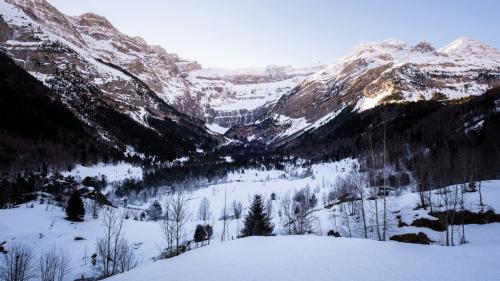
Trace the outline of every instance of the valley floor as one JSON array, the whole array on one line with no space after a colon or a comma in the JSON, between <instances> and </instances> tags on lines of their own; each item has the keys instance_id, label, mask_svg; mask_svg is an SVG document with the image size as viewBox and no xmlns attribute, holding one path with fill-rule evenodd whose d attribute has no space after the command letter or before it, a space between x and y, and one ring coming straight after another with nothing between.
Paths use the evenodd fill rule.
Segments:
<instances>
[{"instance_id":1,"label":"valley floor","mask_svg":"<svg viewBox=\"0 0 500 281\"><path fill-rule=\"evenodd\" d=\"M313 165L311 171L305 173L303 168L281 171L247 170L243 172L228 175L225 182L191 191L188 195L188 204L192 215L186 226L186 240L191 240L197 224L203 223L196 215L201 199L205 197L209 199L211 212L209 223L215 227L211 245L192 250L171 259L155 261L164 245L158 222L134 220L151 202L118 208L131 214L124 224L125 238L132 244L139 263L136 269L114 277L109 280L139 281L174 280L262 281L325 280L437 280L498 281L500 274L500 223L480 225L471 224L464 226L467 244L454 247L443 247L443 233L426 228L410 226L398 227L397 217L407 224L418 218L430 218L428 211L416 209L419 196L408 189L396 196L388 196L389 220L388 238L395 234L424 232L434 243L430 246L399 243L394 241L378 242L373 226L369 229L368 239L327 237L326 233L331 229L338 231L343 237L350 236L338 204L327 208L323 199L333 187L336 179L348 173L354 160L348 159L343 161ZM95 219L88 212L83 223L73 223L66 220L64 210L46 201L42 205L39 201L27 203L11 209L0 209L0 243L5 242L6 249L16 243L29 245L37 256L41 251L54 247L63 248L71 257L71 272L65 281L75 280L76 278L98 276L91 263L91 255L96 252L96 240L104 236L101 218ZM242 219L231 219L228 225L226 242L221 242L222 223L220 219L226 196L228 205L235 200L242 202L244 216L252 196L257 193L262 194L267 201L275 192L277 200L270 201L276 237L235 239L243 224ZM314 213L317 219L313 227L315 234L302 236L281 236L284 232L279 215L280 201L286 194L295 192L309 185L319 201ZM500 211L500 180L482 182L482 191L486 207L478 207L478 192L465 193L465 208L475 212L491 209ZM352 237L362 237L359 218L352 216L347 219L352 226ZM366 200L368 224L373 225L373 200ZM84 240L74 240L80 236Z\"/></svg>"}]
</instances>

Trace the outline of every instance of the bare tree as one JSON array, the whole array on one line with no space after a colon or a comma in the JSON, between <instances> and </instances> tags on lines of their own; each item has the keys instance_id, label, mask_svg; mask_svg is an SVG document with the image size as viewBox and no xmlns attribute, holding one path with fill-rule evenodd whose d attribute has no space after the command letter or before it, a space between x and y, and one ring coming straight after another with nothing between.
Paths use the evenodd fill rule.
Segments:
<instances>
[{"instance_id":1,"label":"bare tree","mask_svg":"<svg viewBox=\"0 0 500 281\"><path fill-rule=\"evenodd\" d=\"M357 167L354 167L351 173L345 179L346 183L349 187L349 189L353 191L359 201L359 205L358 209L361 214L361 218L363 223L363 228L364 238L368 238L367 218L365 208L364 201L365 203L365 198L364 193L365 195L366 178L359 172Z\"/></svg>"},{"instance_id":2,"label":"bare tree","mask_svg":"<svg viewBox=\"0 0 500 281\"><path fill-rule=\"evenodd\" d=\"M20 245L14 245L10 248L8 252L3 254L3 260L0 266L0 280L5 281L22 281L33 280L36 274L35 263L35 258L32 249L28 246L18 244Z\"/></svg>"},{"instance_id":3,"label":"bare tree","mask_svg":"<svg viewBox=\"0 0 500 281\"><path fill-rule=\"evenodd\" d=\"M268 200L267 198L266 205L266 213L270 215L272 214L272 208L273 210L272 206L273 207L271 198L269 198Z\"/></svg>"},{"instance_id":4,"label":"bare tree","mask_svg":"<svg viewBox=\"0 0 500 281\"><path fill-rule=\"evenodd\" d=\"M241 232L240 231L239 226L239 220L241 217L242 212L243 208L242 203L239 201L234 200L232 203L232 207L233 215L236 220L237 226L237 233Z\"/></svg>"},{"instance_id":5,"label":"bare tree","mask_svg":"<svg viewBox=\"0 0 500 281\"><path fill-rule=\"evenodd\" d=\"M386 120L384 116L383 139L383 218L382 241L386 241L387 223L387 194L386 185L387 187L386 178L387 180L386 171L386 162L387 158L386 154Z\"/></svg>"},{"instance_id":6,"label":"bare tree","mask_svg":"<svg viewBox=\"0 0 500 281\"><path fill-rule=\"evenodd\" d=\"M304 234L312 232L314 223L317 221L317 217L313 215L314 210L310 206L312 194L309 187L307 187L295 193L292 199L289 193L285 194L282 198L280 205L281 223L288 234Z\"/></svg>"},{"instance_id":7,"label":"bare tree","mask_svg":"<svg viewBox=\"0 0 500 281\"><path fill-rule=\"evenodd\" d=\"M203 221L205 224L209 219L211 214L210 213L210 204L209 200L205 197L200 201L200 203L198 211L198 219Z\"/></svg>"},{"instance_id":8,"label":"bare tree","mask_svg":"<svg viewBox=\"0 0 500 281\"><path fill-rule=\"evenodd\" d=\"M380 226L381 226L380 221L380 210L379 203L380 187L378 186L379 178L379 173L374 169L369 169L366 175L367 184L371 187L368 189L369 193L370 199L367 203L371 203L371 208L369 208L370 223L374 226L378 240L382 242L382 236Z\"/></svg>"},{"instance_id":9,"label":"bare tree","mask_svg":"<svg viewBox=\"0 0 500 281\"><path fill-rule=\"evenodd\" d=\"M293 234L293 206L292 208L293 203L289 192L288 192L283 196L281 197L280 204L280 209L278 213L279 215L280 221L285 230L287 234Z\"/></svg>"},{"instance_id":10,"label":"bare tree","mask_svg":"<svg viewBox=\"0 0 500 281\"><path fill-rule=\"evenodd\" d=\"M224 206L222 212L223 226L223 230L221 236L221 241L224 241L227 233L227 222L228 218L227 205L227 193L225 188L224 190Z\"/></svg>"},{"instance_id":11,"label":"bare tree","mask_svg":"<svg viewBox=\"0 0 500 281\"><path fill-rule=\"evenodd\" d=\"M368 170L368 181L372 187L370 190L371 194L370 195L374 198L373 203L374 201L375 223L378 240L381 242L382 238L380 230L379 215L379 209L378 202L379 190L378 185L376 179L375 166L376 168L376 159L375 152L373 147L372 132L371 127L368 132L369 157L368 158L367 163L370 168L372 168Z\"/></svg>"},{"instance_id":12,"label":"bare tree","mask_svg":"<svg viewBox=\"0 0 500 281\"><path fill-rule=\"evenodd\" d=\"M70 271L69 262L70 264L70 258L67 253L61 249L57 250L58 249L54 248L41 253L39 262L40 264L40 281L63 281L65 277Z\"/></svg>"},{"instance_id":13,"label":"bare tree","mask_svg":"<svg viewBox=\"0 0 500 281\"><path fill-rule=\"evenodd\" d=\"M346 227L347 225L348 233L349 237L352 237L352 230L350 220L350 216L347 211L347 208L340 208L340 212L345 222ZM342 203L341 206L343 205Z\"/></svg>"},{"instance_id":14,"label":"bare tree","mask_svg":"<svg viewBox=\"0 0 500 281\"><path fill-rule=\"evenodd\" d=\"M232 207L233 213L235 219L240 219L243 207L242 208L242 203L239 201L234 200L232 203Z\"/></svg>"},{"instance_id":15,"label":"bare tree","mask_svg":"<svg viewBox=\"0 0 500 281\"><path fill-rule=\"evenodd\" d=\"M104 237L97 240L97 255L99 267L102 277L108 277L134 268L137 264L136 258L132 248L124 237L124 230L123 225L126 212L118 212L115 208L107 207L103 209L102 216L102 224L104 228Z\"/></svg>"},{"instance_id":16,"label":"bare tree","mask_svg":"<svg viewBox=\"0 0 500 281\"><path fill-rule=\"evenodd\" d=\"M171 205L172 200L167 197L163 201L163 209L165 210L165 214L161 218L159 222L160 229L165 243L166 249L166 254L169 255L173 253L173 247L175 239L175 223L172 217L170 203Z\"/></svg>"},{"instance_id":17,"label":"bare tree","mask_svg":"<svg viewBox=\"0 0 500 281\"><path fill-rule=\"evenodd\" d=\"M177 256L180 252L180 245L185 234L185 226L191 216L187 202L187 198L185 193L181 191L177 191L166 196L164 200L164 205L165 213L164 217L160 222L160 226L164 239L167 243L167 249L170 253L174 252ZM171 250L175 243L175 251Z\"/></svg>"}]
</instances>

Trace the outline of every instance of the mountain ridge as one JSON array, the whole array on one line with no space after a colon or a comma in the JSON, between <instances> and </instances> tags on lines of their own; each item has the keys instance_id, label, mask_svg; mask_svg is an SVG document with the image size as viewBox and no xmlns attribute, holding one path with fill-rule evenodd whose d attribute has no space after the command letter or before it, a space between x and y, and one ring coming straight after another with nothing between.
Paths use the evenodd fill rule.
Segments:
<instances>
[{"instance_id":1,"label":"mountain ridge","mask_svg":"<svg viewBox=\"0 0 500 281\"><path fill-rule=\"evenodd\" d=\"M32 21L18 15L18 29L27 29L21 25L37 25L37 30L27 32L21 40L11 40L11 31L2 32L6 38L1 46L38 79L46 82L51 79L55 71L61 71L72 58L65 57L58 63L45 61L39 57L48 56L52 61L53 51L58 50L60 42L88 62L78 66L73 71L92 81L92 85L107 94L113 103L118 103L123 112L145 127L149 126L145 120L152 116L164 116L166 111L158 108L170 106L184 115L169 113L165 115L174 120L184 120L198 128L206 125L209 134L214 133L246 142L257 141L267 144L279 145L327 123L348 107L353 106L355 111L365 111L381 104L434 99L456 99L472 95L479 95L500 83L500 51L473 39L461 37L439 49L424 41L411 45L394 38L376 42L365 42L355 47L349 53L327 66L320 65L298 68L271 65L265 68L232 70L214 69L204 69L196 62L180 58L159 46L148 45L144 39L123 34L104 17L91 13L75 16L66 16L44 0L5 0L9 4L22 10ZM60 34L51 42L50 38L30 40L30 36L39 36L45 32L39 29L48 29L50 34ZM138 105L143 103L144 92L151 97L148 106ZM135 87L143 88L139 97L132 93ZM6 11L11 7L2 7L7 16L13 12ZM90 67L95 74L86 75ZM11 14L11 25L17 22ZM121 89L117 96L116 85Z\"/></svg>"},{"instance_id":2,"label":"mountain ridge","mask_svg":"<svg viewBox=\"0 0 500 281\"><path fill-rule=\"evenodd\" d=\"M106 55L114 55L113 51L101 56L88 46L78 47L78 36L61 37L34 21L28 14L33 14L35 19L39 9L51 12L56 21L64 22L68 19L45 1L19 1L27 6L27 15L18 7L2 1L0 5L2 16L0 20L1 48L20 66L51 89L57 98L64 104L82 121L96 128L102 141L110 143L123 152L133 150L151 159L158 157L163 160L173 159L196 151L202 148L209 151L218 142L218 138L206 131L202 121L177 111L157 95L140 77L116 64ZM29 6L32 2L37 5ZM135 128L133 132L128 129Z\"/></svg>"},{"instance_id":3,"label":"mountain ridge","mask_svg":"<svg viewBox=\"0 0 500 281\"><path fill-rule=\"evenodd\" d=\"M240 139L260 140L266 143L279 143L291 139L307 130L312 130L334 117L349 105L358 111L368 110L380 104L435 99L457 99L472 95L479 95L487 90L500 84L500 51L485 44L471 39L460 38L438 50L428 43L422 42L412 46L397 39L391 39L378 42L369 42L357 46L351 52L323 70L305 78L296 88L281 97L274 107L253 124L236 127L228 131L229 136ZM263 123L272 124L271 126L254 128ZM468 56L469 51L474 55Z\"/></svg>"}]
</instances>

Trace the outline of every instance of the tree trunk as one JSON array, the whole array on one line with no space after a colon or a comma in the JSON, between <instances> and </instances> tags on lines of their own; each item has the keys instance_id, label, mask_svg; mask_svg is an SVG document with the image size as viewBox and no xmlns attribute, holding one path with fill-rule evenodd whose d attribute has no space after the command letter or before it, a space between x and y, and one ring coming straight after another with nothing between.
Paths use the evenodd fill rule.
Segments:
<instances>
[{"instance_id":1,"label":"tree trunk","mask_svg":"<svg viewBox=\"0 0 500 281\"><path fill-rule=\"evenodd\" d=\"M381 236L379 220L378 205L378 197L376 197L375 200L375 211L376 221L376 225L378 240L380 241L382 240ZM377 191L378 193L378 190Z\"/></svg>"},{"instance_id":2,"label":"tree trunk","mask_svg":"<svg viewBox=\"0 0 500 281\"><path fill-rule=\"evenodd\" d=\"M386 130L385 117L384 119L384 123L383 150L383 231L382 240L384 241L386 240L387 220L387 213L386 186Z\"/></svg>"}]
</instances>

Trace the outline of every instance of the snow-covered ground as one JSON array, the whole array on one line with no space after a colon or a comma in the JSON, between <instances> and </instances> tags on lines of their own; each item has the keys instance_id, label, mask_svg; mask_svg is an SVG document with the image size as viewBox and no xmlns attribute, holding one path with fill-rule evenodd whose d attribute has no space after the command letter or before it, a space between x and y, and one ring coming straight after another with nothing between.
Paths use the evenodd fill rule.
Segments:
<instances>
[{"instance_id":1,"label":"snow-covered ground","mask_svg":"<svg viewBox=\"0 0 500 281\"><path fill-rule=\"evenodd\" d=\"M113 182L123 180L127 178L134 179L142 179L143 173L142 169L140 167L134 166L128 163L121 162L114 164L106 164L102 163L91 166L86 166L78 165L70 171L61 173L64 176L73 176L78 179L83 179L86 177L96 177L101 178L101 176L105 176L108 182Z\"/></svg>"},{"instance_id":2,"label":"snow-covered ground","mask_svg":"<svg viewBox=\"0 0 500 281\"><path fill-rule=\"evenodd\" d=\"M119 281L137 281L141 280L156 281L164 280L189 281L193 280L220 281L230 280L247 281L275 281L279 280L294 281L314 280L319 281L343 280L372 281L380 280L465 281L479 280L484 281L496 281L500 275L500 269L498 262L500 255L500 243L489 247L477 247L470 245L459 247L424 246L394 242L381 242L370 240L326 237L322 236L280 236L276 237L255 237L240 239L222 244L207 246L168 260L163 260L108 279Z\"/></svg>"},{"instance_id":3,"label":"snow-covered ground","mask_svg":"<svg viewBox=\"0 0 500 281\"><path fill-rule=\"evenodd\" d=\"M167 277L173 280L194 280L202 275L209 280L436 280L493 280L500 275L500 223L484 225L466 225L465 229L467 244L455 247L442 247L443 234L426 228L408 227L397 227L396 216L400 214L402 221L409 224L416 218L429 216L424 210L414 210L418 201L418 195L407 191L398 196L390 196L388 202L389 225L387 238L395 234L425 232L436 244L429 246L410 245L394 242L380 242L369 240L323 237L331 229L336 229L343 237L348 236L345 219L339 211L339 205L324 209L324 200L334 187L337 179L348 174L356 160L346 159L339 162L316 164L310 168L288 167L284 170L250 169L229 174L223 183L215 184L191 191L187 195L191 217L187 223L185 240L192 239L196 225L203 223L196 215L201 199L209 199L211 215L208 223L214 226L213 239L210 246L196 249L170 260L154 262L164 244L158 222L134 220L153 202L129 204L128 209L118 208L129 212L130 218L125 221L125 238L134 245L134 251L139 260L139 267L128 274L117 276L114 280L162 280ZM0 243L6 241L6 248L15 243L29 244L37 252L54 246L66 249L71 257L71 274L67 280L73 280L83 275L89 278L93 273L89 258L95 252L97 239L104 235L100 219L93 219L89 212L82 223L72 223L66 220L64 210L60 207L48 204L37 202L25 204L13 209L0 209ZM282 197L308 186L318 199L314 214L317 218L313 226L315 234L302 237L283 237L235 239L243 224L242 219L229 220L227 242L220 242L223 225L221 220L226 196L229 215L233 214L230 205L234 201L242 202L244 215L255 193L263 195L266 204L274 192L277 200L271 201L274 232L279 235L285 232L280 222L279 207ZM496 210L500 210L500 180L483 182L482 187L485 204ZM478 211L478 192L465 194L466 209ZM362 237L359 221L353 216L349 218L353 237ZM373 200L366 202L368 225L373 223ZM376 240L375 230L371 227L368 237ZM80 167L80 175L92 175L86 173ZM82 237L86 240L76 241L74 237ZM94 169L100 173L105 174L104 170Z\"/></svg>"}]
</instances>

